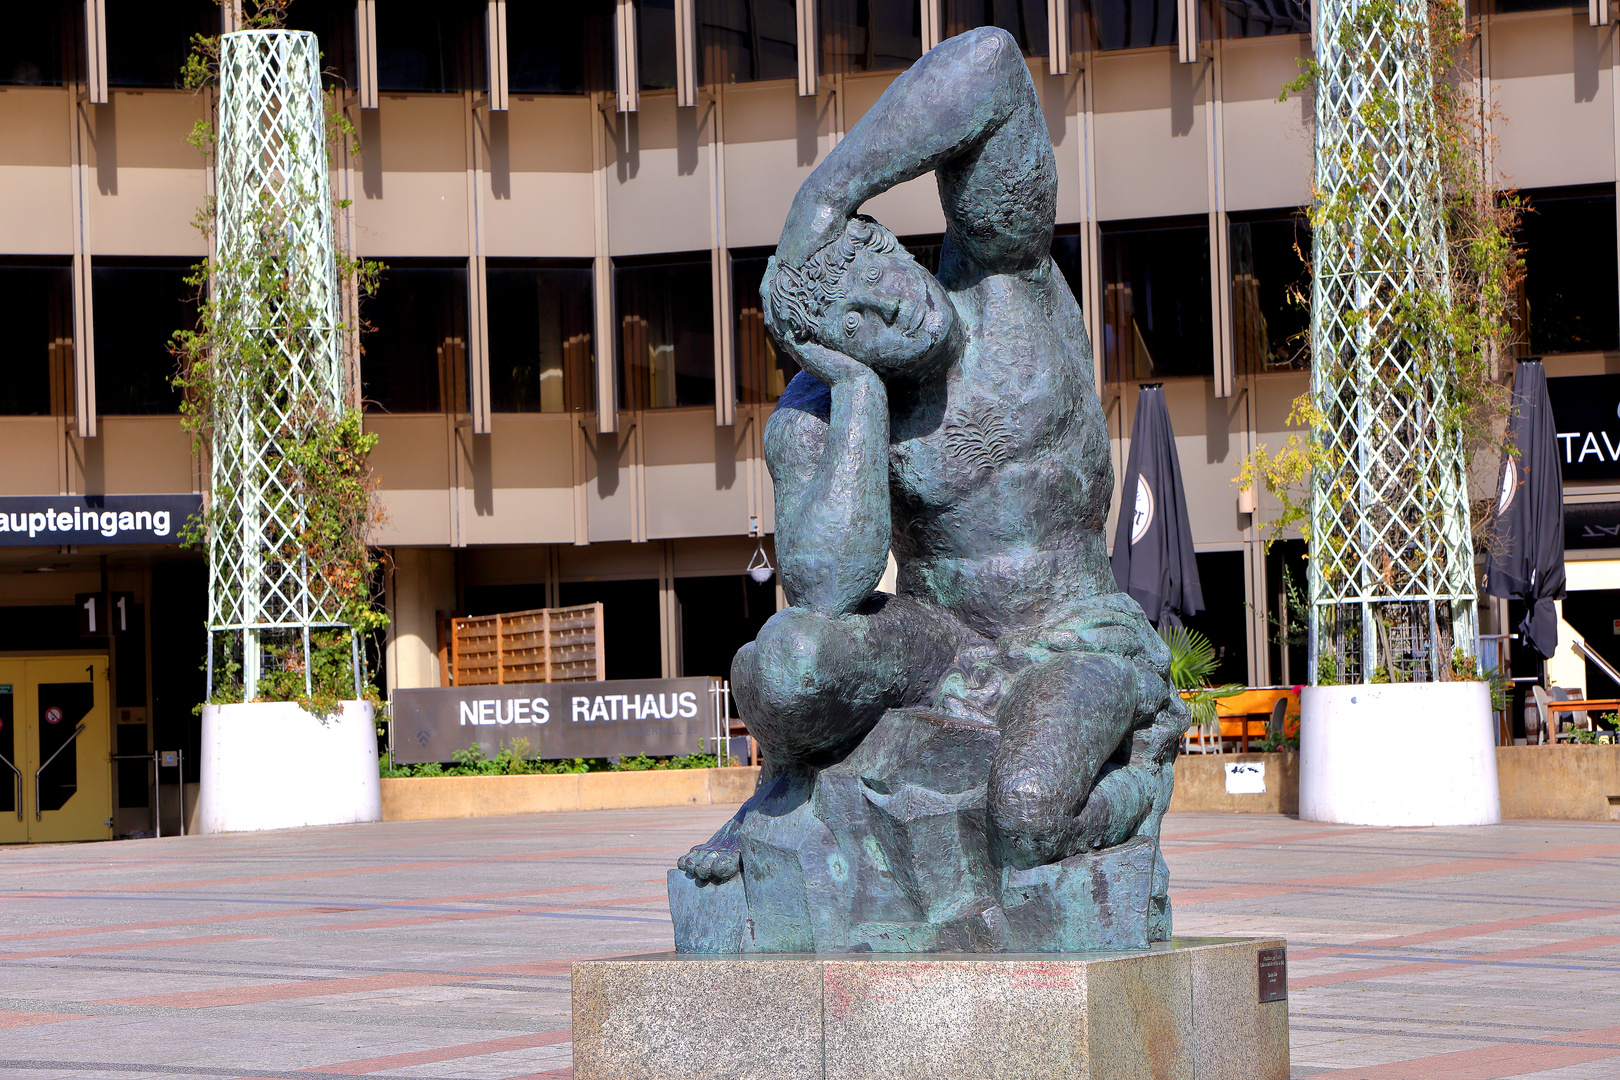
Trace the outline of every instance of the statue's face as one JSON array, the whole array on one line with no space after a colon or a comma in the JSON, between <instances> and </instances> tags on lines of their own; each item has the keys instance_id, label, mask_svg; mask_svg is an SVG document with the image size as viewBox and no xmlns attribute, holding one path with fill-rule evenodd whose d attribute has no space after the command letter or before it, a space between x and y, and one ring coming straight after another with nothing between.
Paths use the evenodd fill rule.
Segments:
<instances>
[{"instance_id":1,"label":"statue's face","mask_svg":"<svg viewBox=\"0 0 1620 1080\"><path fill-rule=\"evenodd\" d=\"M822 314L816 337L823 345L858 360L885 376L919 375L937 355L955 323L956 314L951 299L937 279L901 249L884 255L865 250L858 253L842 279L843 295Z\"/></svg>"}]
</instances>

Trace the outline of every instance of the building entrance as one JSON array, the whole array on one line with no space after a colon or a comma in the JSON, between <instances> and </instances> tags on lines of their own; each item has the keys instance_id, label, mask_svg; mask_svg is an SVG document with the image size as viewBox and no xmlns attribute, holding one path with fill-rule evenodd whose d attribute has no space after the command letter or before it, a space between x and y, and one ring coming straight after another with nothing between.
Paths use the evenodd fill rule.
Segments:
<instances>
[{"instance_id":1,"label":"building entrance","mask_svg":"<svg viewBox=\"0 0 1620 1080\"><path fill-rule=\"evenodd\" d=\"M111 839L113 830L108 661L104 654L0 659L0 754L6 759L0 766L0 843L49 842Z\"/></svg>"}]
</instances>

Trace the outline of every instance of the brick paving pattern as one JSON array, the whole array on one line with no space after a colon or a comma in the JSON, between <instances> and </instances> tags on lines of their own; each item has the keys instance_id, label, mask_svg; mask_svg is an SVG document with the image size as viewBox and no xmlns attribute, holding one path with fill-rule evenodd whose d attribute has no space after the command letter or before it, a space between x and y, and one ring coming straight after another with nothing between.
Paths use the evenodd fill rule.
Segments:
<instances>
[{"instance_id":1,"label":"brick paving pattern","mask_svg":"<svg viewBox=\"0 0 1620 1080\"><path fill-rule=\"evenodd\" d=\"M662 877L677 855L724 820L728 808L708 807L337 827L294 832L0 849L0 1078L146 1080L157 1077L236 1078L407 1077L423 1080L561 1080L570 1076L569 962L667 949L671 938ZM1536 822L1472 829L1386 830L1323 826L1280 817L1176 815L1164 828L1178 933L1288 936L1294 1076L1345 1080L1617 1080L1620 1076L1620 825Z\"/></svg>"}]
</instances>

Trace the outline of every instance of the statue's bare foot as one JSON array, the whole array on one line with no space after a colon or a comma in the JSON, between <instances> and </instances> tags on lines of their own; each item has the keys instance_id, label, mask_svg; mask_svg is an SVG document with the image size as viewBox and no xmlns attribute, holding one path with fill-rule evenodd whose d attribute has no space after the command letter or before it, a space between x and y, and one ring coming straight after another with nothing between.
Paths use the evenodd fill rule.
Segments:
<instances>
[{"instance_id":1,"label":"statue's bare foot","mask_svg":"<svg viewBox=\"0 0 1620 1080\"><path fill-rule=\"evenodd\" d=\"M699 881L717 883L729 880L737 875L741 870L740 834L740 813L725 824L710 840L694 847L677 861L677 867Z\"/></svg>"}]
</instances>

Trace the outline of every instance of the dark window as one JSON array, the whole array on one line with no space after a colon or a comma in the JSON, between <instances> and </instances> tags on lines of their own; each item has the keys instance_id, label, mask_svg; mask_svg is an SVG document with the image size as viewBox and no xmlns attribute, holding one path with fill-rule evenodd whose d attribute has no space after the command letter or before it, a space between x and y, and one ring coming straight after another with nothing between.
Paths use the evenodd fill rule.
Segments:
<instances>
[{"instance_id":1,"label":"dark window","mask_svg":"<svg viewBox=\"0 0 1620 1080\"><path fill-rule=\"evenodd\" d=\"M216 35L221 31L221 9L211 0L165 0L155 3L145 0L107 0L105 7L106 46L108 83L110 87L173 88L180 86L181 70L190 51L193 34Z\"/></svg>"},{"instance_id":2,"label":"dark window","mask_svg":"<svg viewBox=\"0 0 1620 1080\"><path fill-rule=\"evenodd\" d=\"M1045 56L1048 51L1047 3L1043 0L945 0L944 7L945 36L951 37L981 26L995 26L1007 30L1017 41L1023 53L1028 56Z\"/></svg>"},{"instance_id":3,"label":"dark window","mask_svg":"<svg viewBox=\"0 0 1620 1080\"><path fill-rule=\"evenodd\" d=\"M1310 33L1310 13L1308 5L1300 0L1221 0L1220 10L1224 11L1224 34L1231 39L1286 34Z\"/></svg>"},{"instance_id":4,"label":"dark window","mask_svg":"<svg viewBox=\"0 0 1620 1080\"><path fill-rule=\"evenodd\" d=\"M385 412L465 412L467 297L466 266L415 264L397 265L397 260L381 273L378 292L362 304L362 317L368 331L363 336L362 375L367 406Z\"/></svg>"},{"instance_id":5,"label":"dark window","mask_svg":"<svg viewBox=\"0 0 1620 1080\"><path fill-rule=\"evenodd\" d=\"M1228 551L1196 553L1195 558L1206 610L1184 619L1187 626L1205 635L1214 648L1217 662L1209 681L1212 685L1249 684L1247 624L1239 613L1246 613L1244 553Z\"/></svg>"},{"instance_id":6,"label":"dark window","mask_svg":"<svg viewBox=\"0 0 1620 1080\"><path fill-rule=\"evenodd\" d=\"M797 78L796 11L794 0L697 0L701 77L703 84L728 83Z\"/></svg>"},{"instance_id":7,"label":"dark window","mask_svg":"<svg viewBox=\"0 0 1620 1080\"><path fill-rule=\"evenodd\" d=\"M674 0L636 0L637 18L637 57L639 65L639 85L642 90L674 89L676 85L676 45L674 15Z\"/></svg>"},{"instance_id":8,"label":"dark window","mask_svg":"<svg viewBox=\"0 0 1620 1080\"><path fill-rule=\"evenodd\" d=\"M507 5L508 88L511 93L555 94L581 94L613 88L613 5L610 0L581 0L556 6L524 0Z\"/></svg>"},{"instance_id":9,"label":"dark window","mask_svg":"<svg viewBox=\"0 0 1620 1080\"><path fill-rule=\"evenodd\" d=\"M559 586L559 606L571 606L603 602L604 676L609 680L659 678L663 675L658 583L655 578L614 581L561 582Z\"/></svg>"},{"instance_id":10,"label":"dark window","mask_svg":"<svg viewBox=\"0 0 1620 1080\"><path fill-rule=\"evenodd\" d=\"M1082 305L1083 289L1081 239L1079 227L1075 225L1057 226L1051 247L1051 254L1055 265L1064 278L1077 303Z\"/></svg>"},{"instance_id":11,"label":"dark window","mask_svg":"<svg viewBox=\"0 0 1620 1080\"><path fill-rule=\"evenodd\" d=\"M731 255L736 363L740 402L747 404L775 402L799 369L793 358L778 348L765 327L760 287L772 247L734 250Z\"/></svg>"},{"instance_id":12,"label":"dark window","mask_svg":"<svg viewBox=\"0 0 1620 1080\"><path fill-rule=\"evenodd\" d=\"M188 260L156 259L94 260L92 267L97 412L106 415L160 414L178 412L181 396L172 384L178 363L169 350L174 331L195 328L196 312L195 288L184 281L193 268Z\"/></svg>"},{"instance_id":13,"label":"dark window","mask_svg":"<svg viewBox=\"0 0 1620 1080\"><path fill-rule=\"evenodd\" d=\"M1213 344L1210 307L1209 233L1205 219L1173 220L1105 223L1101 236L1104 292L1104 350L1109 381L1208 375L1213 373Z\"/></svg>"},{"instance_id":14,"label":"dark window","mask_svg":"<svg viewBox=\"0 0 1620 1080\"><path fill-rule=\"evenodd\" d=\"M674 582L680 613L682 675L729 678L732 660L742 646L755 639L765 623L776 611L775 580L759 585L744 574L733 576L679 578Z\"/></svg>"},{"instance_id":15,"label":"dark window","mask_svg":"<svg viewBox=\"0 0 1620 1080\"><path fill-rule=\"evenodd\" d=\"M0 380L0 415L44 415L68 410L66 380L71 377L73 352L71 270L66 260L0 263L0 326L4 326L9 344L5 378Z\"/></svg>"},{"instance_id":16,"label":"dark window","mask_svg":"<svg viewBox=\"0 0 1620 1080\"><path fill-rule=\"evenodd\" d=\"M5 33L0 35L0 85L59 85L63 82L65 50L75 41L73 9L82 8L82 4L70 4L69 0L44 0L16 5L7 12Z\"/></svg>"},{"instance_id":17,"label":"dark window","mask_svg":"<svg viewBox=\"0 0 1620 1080\"><path fill-rule=\"evenodd\" d=\"M918 234L896 238L918 263L932 274L937 274L939 270L941 251L944 238L943 234Z\"/></svg>"},{"instance_id":18,"label":"dark window","mask_svg":"<svg viewBox=\"0 0 1620 1080\"><path fill-rule=\"evenodd\" d=\"M484 87L485 23L485 0L389 0L376 6L378 89L383 92L456 92Z\"/></svg>"},{"instance_id":19,"label":"dark window","mask_svg":"<svg viewBox=\"0 0 1620 1080\"><path fill-rule=\"evenodd\" d=\"M1307 634L1309 617L1307 583L1306 545L1303 540L1285 539L1272 542L1266 551L1267 587L1268 648L1271 666L1270 683L1283 685L1295 685L1307 681Z\"/></svg>"},{"instance_id":20,"label":"dark window","mask_svg":"<svg viewBox=\"0 0 1620 1080\"><path fill-rule=\"evenodd\" d=\"M151 570L151 660L153 700L152 737L154 748L183 749L186 782L196 781L200 759L200 721L194 705L205 698L205 638L196 628L206 625L208 587L206 562L200 558L158 561Z\"/></svg>"},{"instance_id":21,"label":"dark window","mask_svg":"<svg viewBox=\"0 0 1620 1080\"><path fill-rule=\"evenodd\" d=\"M556 412L587 408L592 402L593 338L592 270L587 260L567 265L493 264L486 270L491 406L496 412Z\"/></svg>"},{"instance_id":22,"label":"dark window","mask_svg":"<svg viewBox=\"0 0 1620 1080\"><path fill-rule=\"evenodd\" d=\"M286 29L314 32L317 36L322 57L323 84L329 87L353 88L357 85L356 62L356 0L297 0L287 8Z\"/></svg>"},{"instance_id":23,"label":"dark window","mask_svg":"<svg viewBox=\"0 0 1620 1080\"><path fill-rule=\"evenodd\" d=\"M1177 0L1086 0L1085 4L1076 4L1071 10L1075 25L1071 33L1073 42L1085 41L1086 28L1080 24L1082 10L1087 17L1095 48L1107 50L1174 45L1178 39Z\"/></svg>"},{"instance_id":24,"label":"dark window","mask_svg":"<svg viewBox=\"0 0 1620 1080\"><path fill-rule=\"evenodd\" d=\"M921 57L921 11L917 0L818 0L818 26L821 42L821 72L835 74L904 69Z\"/></svg>"},{"instance_id":25,"label":"dark window","mask_svg":"<svg viewBox=\"0 0 1620 1080\"><path fill-rule=\"evenodd\" d=\"M1616 204L1612 186L1604 189L1579 188L1545 189L1521 192L1525 203L1519 238L1523 248L1525 269L1523 317L1528 327L1528 353L1539 354L1609 350L1616 348L1620 322L1620 302L1617 298L1617 268L1614 242Z\"/></svg>"},{"instance_id":26,"label":"dark window","mask_svg":"<svg viewBox=\"0 0 1620 1080\"><path fill-rule=\"evenodd\" d=\"M620 354L621 404L629 410L714 404L714 346L710 255L701 252L615 261L614 280L617 311L621 327Z\"/></svg>"},{"instance_id":27,"label":"dark window","mask_svg":"<svg viewBox=\"0 0 1620 1080\"><path fill-rule=\"evenodd\" d=\"M1587 5L1576 0L1496 0L1492 6L1494 13L1500 14L1525 11L1585 9Z\"/></svg>"},{"instance_id":28,"label":"dark window","mask_svg":"<svg viewBox=\"0 0 1620 1080\"><path fill-rule=\"evenodd\" d=\"M1235 361L1240 374L1280 370L1303 370L1309 367L1310 294L1309 263L1311 254L1309 225L1299 213L1242 219L1235 216L1230 224L1229 244L1232 273L1232 314Z\"/></svg>"}]
</instances>

